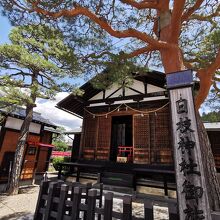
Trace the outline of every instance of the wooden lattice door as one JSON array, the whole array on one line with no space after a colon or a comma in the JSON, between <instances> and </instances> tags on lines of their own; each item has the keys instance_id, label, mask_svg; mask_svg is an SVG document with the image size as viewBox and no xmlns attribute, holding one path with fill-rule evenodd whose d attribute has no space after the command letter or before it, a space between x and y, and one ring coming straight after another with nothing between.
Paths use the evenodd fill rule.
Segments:
<instances>
[{"instance_id":1,"label":"wooden lattice door","mask_svg":"<svg viewBox=\"0 0 220 220\"><path fill-rule=\"evenodd\" d=\"M87 159L95 159L96 144L97 138L97 129L98 121L97 117L93 118L90 114L86 114L84 118L83 130L81 146L82 152L82 158Z\"/></svg>"},{"instance_id":2,"label":"wooden lattice door","mask_svg":"<svg viewBox=\"0 0 220 220\"><path fill-rule=\"evenodd\" d=\"M98 131L97 138L96 155L96 159L99 160L108 160L109 158L110 152L111 134L111 117L99 117L98 120Z\"/></svg>"},{"instance_id":3,"label":"wooden lattice door","mask_svg":"<svg viewBox=\"0 0 220 220\"><path fill-rule=\"evenodd\" d=\"M133 116L133 143L134 147L133 158L133 162L136 163L142 164L146 164L150 163L150 134L149 117L148 115L144 115L142 116L139 114Z\"/></svg>"},{"instance_id":4,"label":"wooden lattice door","mask_svg":"<svg viewBox=\"0 0 220 220\"><path fill-rule=\"evenodd\" d=\"M172 164L173 162L172 155L171 134L170 128L170 124L169 120L170 120L168 108L163 109L163 110L151 115L151 128L152 132L151 139L151 161L152 163L167 164Z\"/></svg>"}]
</instances>

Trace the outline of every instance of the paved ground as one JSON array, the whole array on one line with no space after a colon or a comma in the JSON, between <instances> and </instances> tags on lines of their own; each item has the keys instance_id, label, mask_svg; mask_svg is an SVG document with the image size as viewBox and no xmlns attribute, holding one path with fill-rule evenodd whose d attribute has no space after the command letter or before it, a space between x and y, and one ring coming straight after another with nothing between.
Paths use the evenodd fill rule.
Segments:
<instances>
[{"instance_id":1,"label":"paved ground","mask_svg":"<svg viewBox=\"0 0 220 220\"><path fill-rule=\"evenodd\" d=\"M25 186L25 185L24 181L23 183L19 190L19 194L18 195L10 196L5 195L7 194L0 193L0 220L26 220L33 219L33 215L35 210L37 200L39 191L39 184L42 178L42 176L38 177L35 178L37 178L36 185L31 185L31 180L30 182L26 182L26 184L30 184ZM56 173L54 174L52 173L47 176L52 180L56 180L57 175ZM0 189L4 188L3 184L2 186L1 184Z\"/></svg>"},{"instance_id":2,"label":"paved ground","mask_svg":"<svg viewBox=\"0 0 220 220\"><path fill-rule=\"evenodd\" d=\"M33 216L34 211L36 206L37 197L38 197L39 186L33 186L31 187L24 188L21 190L21 194L16 195L14 196L0 195L0 219L3 220L9 220L7 219L13 220L24 219L22 220L29 219L28 216Z\"/></svg>"}]
</instances>

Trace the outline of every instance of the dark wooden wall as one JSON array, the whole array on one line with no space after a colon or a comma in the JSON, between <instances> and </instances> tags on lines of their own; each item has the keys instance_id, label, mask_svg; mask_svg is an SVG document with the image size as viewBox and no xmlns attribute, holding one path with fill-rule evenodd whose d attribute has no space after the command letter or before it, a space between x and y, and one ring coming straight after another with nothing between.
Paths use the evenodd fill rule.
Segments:
<instances>
[{"instance_id":1,"label":"dark wooden wall","mask_svg":"<svg viewBox=\"0 0 220 220\"><path fill-rule=\"evenodd\" d=\"M133 162L143 164L173 164L172 153L172 147L171 142L169 108L167 105L166 107L162 109L156 113L150 113L144 116L137 112L132 110L129 110L125 108L121 108L120 111L116 111L106 116L94 117L90 114L86 112L84 118L82 135L81 144L82 153L81 157L85 159L98 160L109 160L111 143L111 131L112 117L115 116L132 115L133 119L133 145L134 149L133 156ZM159 107L153 108L151 103L151 108L143 107L139 110L148 111L153 111ZM97 114L103 114L107 113L103 111ZM159 104L161 107L164 103Z\"/></svg>"},{"instance_id":2,"label":"dark wooden wall","mask_svg":"<svg viewBox=\"0 0 220 220\"><path fill-rule=\"evenodd\" d=\"M71 161L73 162L77 161L77 160L79 157L80 141L81 137L81 133L77 133L79 134L74 134L74 138L72 146Z\"/></svg>"},{"instance_id":3,"label":"dark wooden wall","mask_svg":"<svg viewBox=\"0 0 220 220\"><path fill-rule=\"evenodd\" d=\"M88 159L95 159L95 153L97 137L97 133L98 129L97 128L98 122L98 118L94 118L90 115L87 112L84 117L83 127L83 131L80 145L82 149L83 158Z\"/></svg>"},{"instance_id":4,"label":"dark wooden wall","mask_svg":"<svg viewBox=\"0 0 220 220\"><path fill-rule=\"evenodd\" d=\"M212 150L214 156L216 167L219 173L220 169L220 131L208 131L207 134L208 132L209 139L211 144Z\"/></svg>"}]
</instances>

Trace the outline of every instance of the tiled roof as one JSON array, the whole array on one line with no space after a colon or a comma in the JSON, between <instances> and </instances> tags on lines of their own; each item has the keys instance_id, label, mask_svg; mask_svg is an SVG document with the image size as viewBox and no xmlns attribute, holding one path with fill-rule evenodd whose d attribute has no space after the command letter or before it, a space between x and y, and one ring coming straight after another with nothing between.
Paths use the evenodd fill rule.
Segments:
<instances>
[{"instance_id":1,"label":"tiled roof","mask_svg":"<svg viewBox=\"0 0 220 220\"><path fill-rule=\"evenodd\" d=\"M213 130L214 131L220 131L220 122L204 122L205 129L209 131Z\"/></svg>"},{"instance_id":2,"label":"tiled roof","mask_svg":"<svg viewBox=\"0 0 220 220\"><path fill-rule=\"evenodd\" d=\"M33 118L32 122L34 122L44 124L48 126L56 127L57 126L48 119L45 119L45 118L41 116L41 113L35 112L33 114ZM10 112L6 114L13 117L17 117L23 119L24 119L26 115L26 111L25 108L20 107L16 107L16 109L15 109L11 112ZM6 113L6 111L1 109L0 111Z\"/></svg>"},{"instance_id":3,"label":"tiled roof","mask_svg":"<svg viewBox=\"0 0 220 220\"><path fill-rule=\"evenodd\" d=\"M64 134L70 135L74 134L78 134L82 132L82 128L80 127L81 128L77 128L73 130L69 131L65 131Z\"/></svg>"}]
</instances>

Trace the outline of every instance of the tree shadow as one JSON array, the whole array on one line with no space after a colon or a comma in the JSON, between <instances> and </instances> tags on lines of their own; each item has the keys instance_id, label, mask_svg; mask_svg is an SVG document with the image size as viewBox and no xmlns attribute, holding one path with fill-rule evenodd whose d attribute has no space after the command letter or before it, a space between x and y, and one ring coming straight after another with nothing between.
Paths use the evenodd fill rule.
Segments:
<instances>
[{"instance_id":1,"label":"tree shadow","mask_svg":"<svg viewBox=\"0 0 220 220\"><path fill-rule=\"evenodd\" d=\"M18 194L31 194L35 193L39 191L39 186L37 185L27 185L29 186L25 186L19 187ZM0 194L0 201L5 200L3 199L7 196L10 196L8 192L6 191L8 190L3 190L5 191L1 191Z\"/></svg>"},{"instance_id":2,"label":"tree shadow","mask_svg":"<svg viewBox=\"0 0 220 220\"><path fill-rule=\"evenodd\" d=\"M5 193L7 189L7 184L3 183L1 183L0 186L0 195L5 194Z\"/></svg>"},{"instance_id":3,"label":"tree shadow","mask_svg":"<svg viewBox=\"0 0 220 220\"><path fill-rule=\"evenodd\" d=\"M33 214L29 212L17 212L15 213L6 215L1 217L0 219L3 220L29 220L33 219Z\"/></svg>"},{"instance_id":4,"label":"tree shadow","mask_svg":"<svg viewBox=\"0 0 220 220\"><path fill-rule=\"evenodd\" d=\"M8 194L6 193L0 193L0 203L1 203L7 198ZM1 213L1 212L0 211L0 213Z\"/></svg>"},{"instance_id":5,"label":"tree shadow","mask_svg":"<svg viewBox=\"0 0 220 220\"><path fill-rule=\"evenodd\" d=\"M39 186L37 185L29 185L27 186L19 187L19 194L31 194L37 192L38 192L39 188Z\"/></svg>"}]
</instances>

